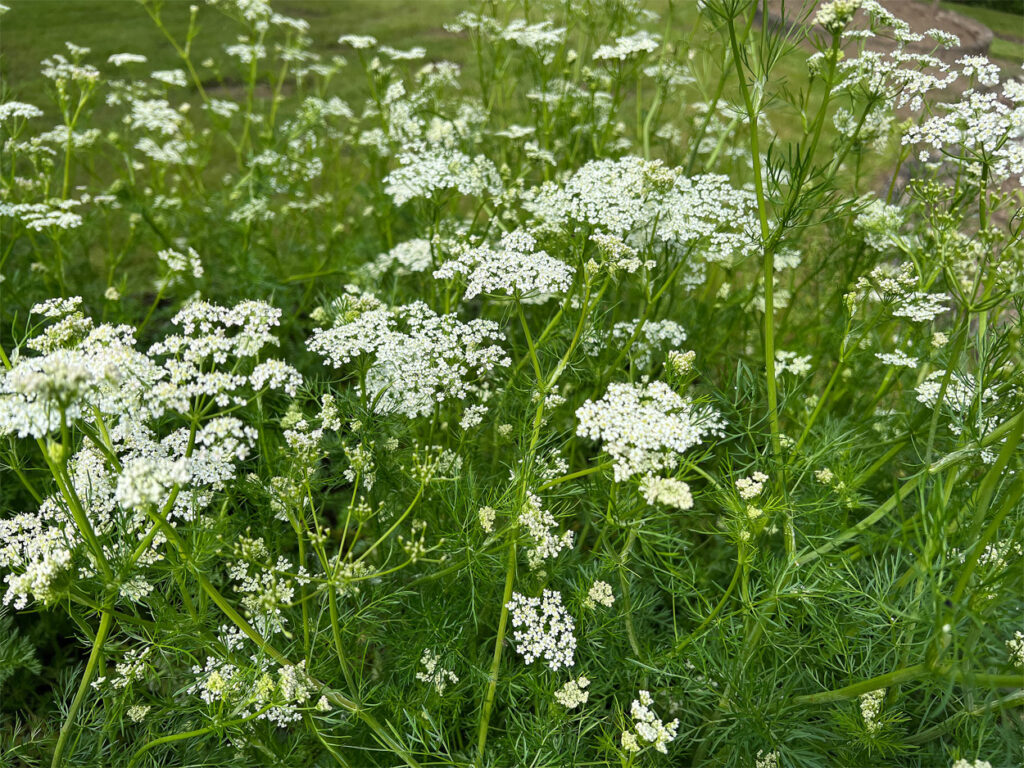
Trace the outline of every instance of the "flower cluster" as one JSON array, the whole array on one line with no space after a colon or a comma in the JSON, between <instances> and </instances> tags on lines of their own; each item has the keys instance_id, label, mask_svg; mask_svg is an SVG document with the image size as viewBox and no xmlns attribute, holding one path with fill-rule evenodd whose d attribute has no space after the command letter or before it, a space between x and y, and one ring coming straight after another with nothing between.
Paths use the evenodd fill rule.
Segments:
<instances>
[{"instance_id":1,"label":"flower cluster","mask_svg":"<svg viewBox=\"0 0 1024 768\"><path fill-rule=\"evenodd\" d=\"M885 697L885 689L880 689L862 694L859 699L860 709L866 729L870 733L877 733L881 728L881 724L878 720L878 717L881 712Z\"/></svg>"},{"instance_id":2,"label":"flower cluster","mask_svg":"<svg viewBox=\"0 0 1024 768\"><path fill-rule=\"evenodd\" d=\"M720 415L709 406L699 406L675 393L666 383L656 381L646 384L611 383L601 400L587 402L576 411L578 435L603 442L605 451L612 457L615 481L621 482L639 474L645 474L676 467L683 453L709 436L723 436L725 424Z\"/></svg>"},{"instance_id":3,"label":"flower cluster","mask_svg":"<svg viewBox=\"0 0 1024 768\"><path fill-rule=\"evenodd\" d=\"M949 156L966 158L975 173L980 175L982 164L987 168L991 179L1000 182L1013 178L1024 184L1024 89L1019 82L1009 81L1004 84L1001 94L969 90L956 102L939 105L946 113L931 117L907 132L902 139L904 144L924 146L919 155L922 161L928 160L934 155L941 159ZM979 72L978 65L972 63L965 66L965 74L971 75ZM982 76L983 85L995 85L989 78ZM982 68L981 72L992 71Z\"/></svg>"},{"instance_id":4,"label":"flower cluster","mask_svg":"<svg viewBox=\"0 0 1024 768\"><path fill-rule=\"evenodd\" d=\"M590 685L590 680L584 676L580 676L579 678L566 682L554 695L557 702L567 709L573 709L585 703L589 700L589 692L585 690Z\"/></svg>"},{"instance_id":5,"label":"flower cluster","mask_svg":"<svg viewBox=\"0 0 1024 768\"><path fill-rule=\"evenodd\" d=\"M543 660L551 670L556 671L561 668L574 666L574 656L577 642L574 634L575 624L573 619L563 606L560 593L550 590L544 590L541 598L530 597L514 592L506 607L510 613L512 625L515 629L514 636L517 651L523 656L525 663L531 664L538 658Z\"/></svg>"},{"instance_id":6,"label":"flower cluster","mask_svg":"<svg viewBox=\"0 0 1024 768\"><path fill-rule=\"evenodd\" d=\"M594 582L588 592L586 597L583 602L584 607L593 609L599 604L605 607L610 607L615 603L615 598L611 587L607 582L598 580Z\"/></svg>"},{"instance_id":7,"label":"flower cluster","mask_svg":"<svg viewBox=\"0 0 1024 768\"><path fill-rule=\"evenodd\" d=\"M501 194L502 184L497 170L491 161L481 156L471 157L458 150L434 146L423 146L398 155L399 166L384 179L385 191L398 206L414 199L429 198L438 192L454 190L465 196L481 197L485 195L496 196Z\"/></svg>"},{"instance_id":8,"label":"flower cluster","mask_svg":"<svg viewBox=\"0 0 1024 768\"><path fill-rule=\"evenodd\" d=\"M416 679L434 686L438 694L442 695L449 684L456 684L460 680L456 674L440 665L440 656L431 649L424 649L420 662L424 666L424 670L416 673Z\"/></svg>"},{"instance_id":9,"label":"flower cluster","mask_svg":"<svg viewBox=\"0 0 1024 768\"><path fill-rule=\"evenodd\" d=\"M600 336L592 335L585 341L585 349L590 355L598 356L605 348L621 349L632 341L628 348L630 355L638 368L648 369L656 359L656 355L665 354L667 348L677 347L687 340L686 330L674 320L649 320L641 325L639 320L621 321L614 324L609 333Z\"/></svg>"},{"instance_id":10,"label":"flower cluster","mask_svg":"<svg viewBox=\"0 0 1024 768\"><path fill-rule=\"evenodd\" d=\"M522 299L527 298L543 300L565 292L571 284L574 270L563 262L550 256L543 250L536 250L536 239L528 232L517 230L503 235L495 249L485 245L474 248L463 247L433 273L435 278L450 279L464 274L467 284L464 298L471 299L480 294L501 294Z\"/></svg>"},{"instance_id":11,"label":"flower cluster","mask_svg":"<svg viewBox=\"0 0 1024 768\"><path fill-rule=\"evenodd\" d=\"M558 525L552 514L542 508L540 499L534 493L528 493L521 509L518 520L529 536L533 544L528 553L528 561L531 569L536 569L542 566L544 560L556 557L559 552L572 547L574 536L573 531L566 531L558 537L550 531Z\"/></svg>"},{"instance_id":12,"label":"flower cluster","mask_svg":"<svg viewBox=\"0 0 1024 768\"><path fill-rule=\"evenodd\" d=\"M410 418L427 415L446 400L464 400L473 389L476 381L496 367L509 365L511 361L499 346L490 342L504 340L504 335L493 321L478 319L463 324L454 314L438 315L422 302L391 308L366 295L353 297L350 293L334 309L334 326L315 330L307 342L309 349L321 355L337 369L363 355L371 356L372 361L366 373L365 385L378 413L398 412Z\"/></svg>"},{"instance_id":13,"label":"flower cluster","mask_svg":"<svg viewBox=\"0 0 1024 768\"><path fill-rule=\"evenodd\" d=\"M631 35L618 37L612 45L602 45L593 54L594 60L617 60L621 61L639 54L649 53L657 50L659 43L659 37L644 30L641 30Z\"/></svg>"},{"instance_id":14,"label":"flower cluster","mask_svg":"<svg viewBox=\"0 0 1024 768\"><path fill-rule=\"evenodd\" d=\"M1010 657L1013 664L1018 667L1024 668L1024 632L1017 631L1011 639L1005 642L1010 653Z\"/></svg>"},{"instance_id":15,"label":"flower cluster","mask_svg":"<svg viewBox=\"0 0 1024 768\"><path fill-rule=\"evenodd\" d=\"M640 490L648 504L658 503L684 511L693 508L694 501L688 484L678 479L648 475L641 481Z\"/></svg>"},{"instance_id":16,"label":"flower cluster","mask_svg":"<svg viewBox=\"0 0 1024 768\"><path fill-rule=\"evenodd\" d=\"M769 480L768 476L761 472L756 472L749 477L738 479L735 483L737 489L742 499L747 500L753 499L762 493L764 484Z\"/></svg>"},{"instance_id":17,"label":"flower cluster","mask_svg":"<svg viewBox=\"0 0 1024 768\"><path fill-rule=\"evenodd\" d=\"M667 754L667 745L673 741L677 734L679 723L677 718L665 724L652 709L653 699L648 690L640 690L637 699L632 702L630 713L634 721L632 729L624 730L621 737L622 747L628 752L640 752L644 747L649 746L662 753Z\"/></svg>"}]
</instances>

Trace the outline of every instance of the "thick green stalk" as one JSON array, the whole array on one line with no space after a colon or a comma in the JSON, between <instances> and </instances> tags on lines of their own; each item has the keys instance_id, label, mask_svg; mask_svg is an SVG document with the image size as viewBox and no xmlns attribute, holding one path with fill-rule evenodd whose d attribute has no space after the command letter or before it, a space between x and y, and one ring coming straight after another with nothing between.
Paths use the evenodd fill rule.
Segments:
<instances>
[{"instance_id":1,"label":"thick green stalk","mask_svg":"<svg viewBox=\"0 0 1024 768\"><path fill-rule=\"evenodd\" d=\"M62 757L76 717L89 688L102 654L103 647L114 620L113 613L105 609L101 614L100 622L85 669L83 676L75 696L69 708L67 716L61 728L51 762L51 768L58 768L61 764Z\"/></svg>"},{"instance_id":2,"label":"thick green stalk","mask_svg":"<svg viewBox=\"0 0 1024 768\"><path fill-rule=\"evenodd\" d=\"M626 571L626 562L636 538L637 528L634 524L630 528L627 540L618 559L618 570L620 586L623 594L624 612L628 641L637 661L642 661L641 653L637 639L632 618L633 611L632 603Z\"/></svg>"},{"instance_id":3,"label":"thick green stalk","mask_svg":"<svg viewBox=\"0 0 1024 768\"><path fill-rule=\"evenodd\" d=\"M934 669L927 664L916 664L838 689L812 694L794 697L792 703L802 705L812 705L830 703L851 699L872 691L930 676L951 679L958 682L976 683L981 685L1010 688L1024 686L1024 673L1007 675L995 674L969 674L956 667L939 669Z\"/></svg>"},{"instance_id":4,"label":"thick green stalk","mask_svg":"<svg viewBox=\"0 0 1024 768\"><path fill-rule=\"evenodd\" d=\"M919 678L928 674L930 670L926 664L917 664L835 690L813 694L794 697L793 704L808 705L830 703L858 697L862 694Z\"/></svg>"},{"instance_id":5,"label":"thick green stalk","mask_svg":"<svg viewBox=\"0 0 1024 768\"><path fill-rule=\"evenodd\" d=\"M128 768L133 768L146 752L160 745L193 738L234 726L243 724L257 718L272 709L274 705L269 705L246 717L212 725L207 727L186 732L164 736L148 742L135 752L129 762Z\"/></svg>"},{"instance_id":6,"label":"thick green stalk","mask_svg":"<svg viewBox=\"0 0 1024 768\"><path fill-rule=\"evenodd\" d=\"M804 566L839 547L842 543L856 536L883 518L897 507L899 503L917 488L924 478L973 455L974 451L999 441L1009 432L1020 427L1024 417L1024 410L1006 421L987 435L975 445L959 450L939 459L909 479L904 485L873 512L853 526L834 536L831 540L819 547L797 557L794 562L795 567Z\"/></svg>"},{"instance_id":7,"label":"thick green stalk","mask_svg":"<svg viewBox=\"0 0 1024 768\"><path fill-rule=\"evenodd\" d=\"M505 635L507 630L508 616L508 604L511 600L516 568L517 548L515 542L515 528L512 527L509 534L511 541L508 545L506 575L497 635L491 665L488 676L488 686L483 704L478 728L477 751L479 764L483 765L490 715L494 704Z\"/></svg>"},{"instance_id":8,"label":"thick green stalk","mask_svg":"<svg viewBox=\"0 0 1024 768\"><path fill-rule=\"evenodd\" d=\"M774 244L769 222L759 145L757 110L753 103L748 86L736 34L734 19L730 17L727 21L730 43L738 81L746 112L749 131L749 140L763 256L762 262L764 290L764 354L770 435L773 458L781 463L782 452L779 422L775 358L774 311ZM787 556L792 560L796 547L796 538L791 516L787 513L784 517L784 540Z\"/></svg>"},{"instance_id":9,"label":"thick green stalk","mask_svg":"<svg viewBox=\"0 0 1024 768\"><path fill-rule=\"evenodd\" d=\"M1024 705L1024 690L1021 690L974 709L959 712L936 725L905 738L904 743L909 744L920 744L925 743L939 736L959 721L972 717L976 717L992 711Z\"/></svg>"},{"instance_id":10,"label":"thick green stalk","mask_svg":"<svg viewBox=\"0 0 1024 768\"><path fill-rule=\"evenodd\" d=\"M676 653L681 651L698 637L703 630L718 616L739 582L744 566L743 560L739 558L732 578L725 592L720 600L707 617L702 621L700 625L676 646Z\"/></svg>"}]
</instances>

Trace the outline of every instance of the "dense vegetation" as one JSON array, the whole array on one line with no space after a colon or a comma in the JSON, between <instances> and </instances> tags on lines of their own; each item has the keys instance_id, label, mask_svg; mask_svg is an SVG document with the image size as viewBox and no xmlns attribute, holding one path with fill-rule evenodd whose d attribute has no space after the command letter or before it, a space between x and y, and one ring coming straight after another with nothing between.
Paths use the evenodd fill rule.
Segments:
<instances>
[{"instance_id":1,"label":"dense vegetation","mask_svg":"<svg viewBox=\"0 0 1024 768\"><path fill-rule=\"evenodd\" d=\"M330 25L260 0L220 0L200 7L147 1L151 41L100 54L76 43L42 52L41 88L7 80L0 105L0 600L0 766L717 766L763 768L885 765L987 768L1021 764L1024 740L1024 391L1022 385L1024 83L983 57L955 55L956 38L940 30L914 30L874 0L833 0L765 26L753 0L642 6L632 0L488 2L445 18L416 17L432 47L347 29L334 46L314 42Z\"/></svg>"}]
</instances>

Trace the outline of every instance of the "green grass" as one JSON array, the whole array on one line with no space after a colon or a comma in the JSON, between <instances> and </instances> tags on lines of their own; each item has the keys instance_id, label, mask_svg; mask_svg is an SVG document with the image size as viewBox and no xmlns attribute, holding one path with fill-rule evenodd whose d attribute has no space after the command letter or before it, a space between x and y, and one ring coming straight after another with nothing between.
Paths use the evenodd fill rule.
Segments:
<instances>
[{"instance_id":1,"label":"green grass","mask_svg":"<svg viewBox=\"0 0 1024 768\"><path fill-rule=\"evenodd\" d=\"M990 56L994 58L1010 60L1018 64L1024 62L1024 42L1018 42L997 37L994 38L990 47Z\"/></svg>"},{"instance_id":2,"label":"green grass","mask_svg":"<svg viewBox=\"0 0 1024 768\"><path fill-rule=\"evenodd\" d=\"M1024 17L1012 13L1000 11L974 3L956 2L941 2L942 8L956 12L973 19L989 27L999 37L1013 37L1024 39Z\"/></svg>"},{"instance_id":3,"label":"green grass","mask_svg":"<svg viewBox=\"0 0 1024 768\"><path fill-rule=\"evenodd\" d=\"M954 2L943 2L941 7L978 21L988 27L995 35L989 50L989 55L993 58L1009 62L1017 66L1024 62L1024 16L997 10L972 3Z\"/></svg>"},{"instance_id":4,"label":"green grass","mask_svg":"<svg viewBox=\"0 0 1024 768\"><path fill-rule=\"evenodd\" d=\"M50 105L46 95L47 82L40 73L40 60L54 53L66 54L65 40L93 49L87 60L109 76L116 68L105 64L108 55L120 52L144 53L149 61L131 74L181 67L180 59L140 3L128 0L9 0L10 11L0 18L0 72L7 89L20 99L45 107ZM466 0L278 0L273 7L282 14L307 19L314 50L326 57L347 53L336 43L339 36L349 33L371 34L398 47L426 46L433 57L441 55L461 64L469 51L468 46L442 28L442 24L453 19L459 10L468 6ZM198 15L200 30L193 44L197 63L211 55L222 61L223 46L234 42L240 28L216 8L200 4ZM164 5L163 16L170 32L182 43L187 27L190 1L172 0ZM347 78L341 77L340 81L343 92Z\"/></svg>"}]
</instances>

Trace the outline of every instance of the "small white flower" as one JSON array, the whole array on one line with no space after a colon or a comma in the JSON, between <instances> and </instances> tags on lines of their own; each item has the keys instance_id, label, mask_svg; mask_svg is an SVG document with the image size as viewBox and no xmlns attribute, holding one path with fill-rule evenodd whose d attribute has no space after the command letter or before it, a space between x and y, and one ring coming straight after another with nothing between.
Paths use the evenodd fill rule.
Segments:
<instances>
[{"instance_id":1,"label":"small white flower","mask_svg":"<svg viewBox=\"0 0 1024 768\"><path fill-rule=\"evenodd\" d=\"M632 732L628 730L623 732L622 737L623 748L633 752L640 751L641 745L645 742L661 753L667 754L667 745L673 741L677 734L679 723L677 718L666 724L658 717L651 707L653 703L653 698L647 690L639 690L638 699L633 701L631 707L631 715L634 721Z\"/></svg>"},{"instance_id":2,"label":"small white flower","mask_svg":"<svg viewBox=\"0 0 1024 768\"><path fill-rule=\"evenodd\" d=\"M1006 645L1010 652L1010 657L1013 664L1018 667L1024 668L1024 632L1017 631L1012 639L1007 641Z\"/></svg>"},{"instance_id":3,"label":"small white flower","mask_svg":"<svg viewBox=\"0 0 1024 768\"><path fill-rule=\"evenodd\" d=\"M596 581L591 587L586 598L583 603L585 607L592 609L598 604L602 605L606 607L610 607L615 603L615 598L611 587L607 582L601 581Z\"/></svg>"},{"instance_id":4,"label":"small white flower","mask_svg":"<svg viewBox=\"0 0 1024 768\"><path fill-rule=\"evenodd\" d=\"M675 478L666 478L648 475L641 481L640 490L648 504L659 503L685 511L693 507L694 501L688 484Z\"/></svg>"},{"instance_id":5,"label":"small white flower","mask_svg":"<svg viewBox=\"0 0 1024 768\"><path fill-rule=\"evenodd\" d=\"M539 658L543 659L551 670L556 671L561 668L574 666L576 639L573 633L575 626L574 621L563 606L560 593L545 589L541 598L531 598L515 592L507 605L511 618L516 648L528 665Z\"/></svg>"},{"instance_id":6,"label":"small white flower","mask_svg":"<svg viewBox=\"0 0 1024 768\"><path fill-rule=\"evenodd\" d=\"M590 684L589 679L584 676L581 676L575 680L571 680L564 684L561 689L555 692L554 697L561 705L568 709L573 709L587 702L589 698L589 693L585 690Z\"/></svg>"},{"instance_id":7,"label":"small white flower","mask_svg":"<svg viewBox=\"0 0 1024 768\"><path fill-rule=\"evenodd\" d=\"M829 468L823 468L815 471L815 477L818 482L824 485L831 485L834 480L834 474Z\"/></svg>"},{"instance_id":8,"label":"small white flower","mask_svg":"<svg viewBox=\"0 0 1024 768\"><path fill-rule=\"evenodd\" d=\"M458 683L459 679L453 672L440 666L440 655L431 649L425 649L420 660L426 670L416 673L416 679L433 685L439 695L443 694L448 685Z\"/></svg>"},{"instance_id":9,"label":"small white flower","mask_svg":"<svg viewBox=\"0 0 1024 768\"><path fill-rule=\"evenodd\" d=\"M881 728L881 724L877 719L881 711L885 697L885 689L881 689L865 693L860 696L860 708L865 725L869 733L877 733Z\"/></svg>"},{"instance_id":10,"label":"small white flower","mask_svg":"<svg viewBox=\"0 0 1024 768\"><path fill-rule=\"evenodd\" d=\"M496 512L491 506L483 506L478 511L478 517L481 527L485 533L489 533L493 532Z\"/></svg>"},{"instance_id":11,"label":"small white flower","mask_svg":"<svg viewBox=\"0 0 1024 768\"><path fill-rule=\"evenodd\" d=\"M656 381L649 384L610 383L603 398L595 402L588 400L575 412L578 420L577 432L579 436L603 441L605 450L612 457L615 482L621 482L639 474L674 468L685 451L701 442L706 436L720 436L724 434L725 422L717 412L707 406L697 406L677 394L665 383Z\"/></svg>"},{"instance_id":12,"label":"small white flower","mask_svg":"<svg viewBox=\"0 0 1024 768\"><path fill-rule=\"evenodd\" d=\"M765 482L769 480L768 476L763 473L758 471L749 477L738 479L735 483L741 497L745 500L750 500L756 497L762 493Z\"/></svg>"}]
</instances>

